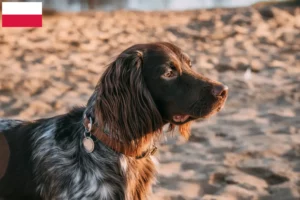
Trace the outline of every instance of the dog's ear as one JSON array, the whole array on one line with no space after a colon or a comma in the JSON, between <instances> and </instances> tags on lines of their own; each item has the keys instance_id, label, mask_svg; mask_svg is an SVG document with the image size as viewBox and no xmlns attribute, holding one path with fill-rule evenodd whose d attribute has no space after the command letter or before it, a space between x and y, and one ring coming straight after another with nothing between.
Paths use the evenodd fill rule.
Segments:
<instances>
[{"instance_id":1,"label":"dog's ear","mask_svg":"<svg viewBox=\"0 0 300 200\"><path fill-rule=\"evenodd\" d=\"M162 118L154 102L150 93L147 88L142 75L143 53L139 51L132 51L128 53L125 52L118 56L116 60L109 65L100 80L96 88L97 97L96 104L96 109L97 121L100 122L100 126L108 128L109 132L114 137L125 143L132 145L134 143L140 143L144 136L149 133L161 132L160 128L163 126Z\"/></svg>"}]
</instances>

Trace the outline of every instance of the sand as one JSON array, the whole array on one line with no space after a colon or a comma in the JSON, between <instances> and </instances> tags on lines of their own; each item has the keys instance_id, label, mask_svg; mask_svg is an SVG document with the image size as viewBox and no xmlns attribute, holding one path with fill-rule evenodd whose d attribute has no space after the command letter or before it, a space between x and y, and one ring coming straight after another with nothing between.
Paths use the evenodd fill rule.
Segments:
<instances>
[{"instance_id":1,"label":"sand","mask_svg":"<svg viewBox=\"0 0 300 200\"><path fill-rule=\"evenodd\" d=\"M157 156L160 161L158 183L153 189L155 195L150 199L179 200L194 200L198 199L209 200L257 200L293 200L300 199L300 7L272 7L268 6L256 8L222 9L186 11L178 12L140 12L130 11L71 13L64 13L44 16L43 28L35 29L18 29L2 28L0 32L0 118L36 119L64 113L74 106L85 105L105 66L122 50L136 43L167 41L175 43L191 56L194 69L211 78L221 81L229 86L229 97L225 107L220 113L206 121L198 121L193 124L192 135L188 143L178 136L170 137L161 143Z\"/></svg>"}]
</instances>

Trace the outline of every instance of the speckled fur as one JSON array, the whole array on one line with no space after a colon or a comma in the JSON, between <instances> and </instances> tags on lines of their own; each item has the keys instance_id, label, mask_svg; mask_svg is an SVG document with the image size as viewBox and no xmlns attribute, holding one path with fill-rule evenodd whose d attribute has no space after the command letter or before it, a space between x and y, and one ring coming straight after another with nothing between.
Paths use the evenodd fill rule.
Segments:
<instances>
[{"instance_id":1,"label":"speckled fur","mask_svg":"<svg viewBox=\"0 0 300 200\"><path fill-rule=\"evenodd\" d=\"M131 200L145 199L147 194L151 189L151 184L154 179L155 171L155 167L150 157L138 160L124 156L113 151L104 145L99 141L96 142L94 152L89 154L84 149L81 142L84 130L82 123L84 108L74 110L68 114L48 119L44 119L20 125L21 121L5 120L5 125L1 125L2 129L6 135L18 134L22 129L27 131L21 134L26 134L31 151L26 160L30 160L32 166L29 178L26 182L33 186L31 191L29 190L22 194L18 190L18 194L4 192L6 179L0 180L0 197L5 197L9 199L29 198L33 199L58 200L85 200L105 200L126 199ZM24 152L28 147L20 145ZM8 177L16 181L19 177ZM8 141L12 143L12 138L8 137ZM21 173L29 173L25 171Z\"/></svg>"},{"instance_id":2,"label":"speckled fur","mask_svg":"<svg viewBox=\"0 0 300 200\"><path fill-rule=\"evenodd\" d=\"M22 121L20 120L4 119L0 118L0 132L10 129L22 123Z\"/></svg>"}]
</instances>

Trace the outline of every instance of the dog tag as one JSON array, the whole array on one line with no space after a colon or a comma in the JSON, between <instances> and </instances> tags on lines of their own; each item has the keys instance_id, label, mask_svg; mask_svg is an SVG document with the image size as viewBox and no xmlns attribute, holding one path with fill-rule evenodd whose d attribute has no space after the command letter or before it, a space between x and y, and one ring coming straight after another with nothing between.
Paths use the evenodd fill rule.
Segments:
<instances>
[{"instance_id":1,"label":"dog tag","mask_svg":"<svg viewBox=\"0 0 300 200\"><path fill-rule=\"evenodd\" d=\"M83 140L83 145L85 149L88 153L92 153L94 149L94 142L92 138L90 137L85 137Z\"/></svg>"}]
</instances>

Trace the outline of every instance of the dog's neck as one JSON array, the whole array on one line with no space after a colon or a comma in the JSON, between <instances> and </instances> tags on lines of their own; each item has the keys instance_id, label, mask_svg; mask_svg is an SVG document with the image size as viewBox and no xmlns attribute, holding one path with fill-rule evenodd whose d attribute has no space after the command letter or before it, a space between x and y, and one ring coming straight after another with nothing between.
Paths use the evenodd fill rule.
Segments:
<instances>
[{"instance_id":1,"label":"dog's neck","mask_svg":"<svg viewBox=\"0 0 300 200\"><path fill-rule=\"evenodd\" d=\"M101 127L96 123L94 123L95 119L95 117L85 112L83 120L83 123L86 131L85 136L86 138L86 132L90 135L94 136L95 139L101 141L102 143L118 153L124 154L125 156L132 157L139 159L147 157L154 154L157 150L157 148L154 144L154 138L148 138L152 136L149 133L139 140L141 144L141 145L135 143L133 144L126 144L122 141L114 136L114 135L109 133L109 130L105 129L105 127Z\"/></svg>"}]
</instances>

